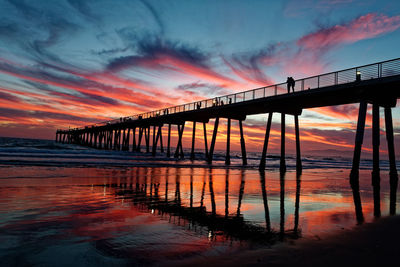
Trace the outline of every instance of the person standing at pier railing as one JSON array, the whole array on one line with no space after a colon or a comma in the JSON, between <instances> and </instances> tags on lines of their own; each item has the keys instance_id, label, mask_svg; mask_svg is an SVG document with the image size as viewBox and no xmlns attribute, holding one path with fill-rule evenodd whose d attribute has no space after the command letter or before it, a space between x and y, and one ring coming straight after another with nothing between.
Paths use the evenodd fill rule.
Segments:
<instances>
[{"instance_id":1,"label":"person standing at pier railing","mask_svg":"<svg viewBox=\"0 0 400 267\"><path fill-rule=\"evenodd\" d=\"M295 83L295 79L294 81L293 77L288 77L287 80L287 87L288 93L290 93L290 89L291 87L294 93L295 91L294 92Z\"/></svg>"},{"instance_id":2,"label":"person standing at pier railing","mask_svg":"<svg viewBox=\"0 0 400 267\"><path fill-rule=\"evenodd\" d=\"M295 85L295 81L292 76L291 78L290 76L291 82L291 86L294 93L295 91L294 89Z\"/></svg>"}]
</instances>

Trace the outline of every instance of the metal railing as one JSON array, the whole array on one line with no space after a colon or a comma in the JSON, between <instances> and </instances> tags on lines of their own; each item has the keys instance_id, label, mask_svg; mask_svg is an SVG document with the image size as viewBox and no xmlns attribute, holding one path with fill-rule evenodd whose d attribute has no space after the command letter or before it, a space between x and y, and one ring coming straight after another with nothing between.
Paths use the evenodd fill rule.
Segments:
<instances>
[{"instance_id":1,"label":"metal railing","mask_svg":"<svg viewBox=\"0 0 400 267\"><path fill-rule=\"evenodd\" d=\"M287 94L289 90L286 82L249 90L241 92L179 105L142 113L118 119L98 123L88 126L72 129L70 130L78 130L93 127L110 125L128 121L139 120L179 113L184 112L238 103L258 99L284 94ZM316 89L324 87L349 83L360 81L392 76L400 75L400 58L380 62L352 68L342 70L296 80L294 90L299 91Z\"/></svg>"}]
</instances>

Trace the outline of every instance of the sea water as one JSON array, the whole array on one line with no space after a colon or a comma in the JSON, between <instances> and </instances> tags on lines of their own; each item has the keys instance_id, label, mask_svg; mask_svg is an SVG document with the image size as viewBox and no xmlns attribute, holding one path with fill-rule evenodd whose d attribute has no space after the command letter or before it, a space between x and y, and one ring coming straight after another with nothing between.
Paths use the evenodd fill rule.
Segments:
<instances>
[{"instance_id":1,"label":"sea water","mask_svg":"<svg viewBox=\"0 0 400 267\"><path fill-rule=\"evenodd\" d=\"M0 138L0 263L5 266L48 265L155 265L172 264L189 259L206 259L214 256L235 254L238 250L270 247L300 238L319 239L328 234L355 226L375 219L374 212L378 207L382 217L388 215L390 202L389 192L388 161L381 161L381 190L379 203L374 202L371 184L371 160L362 160L360 175L361 216L355 213L354 193L349 184L351 158L303 156L303 174L297 175L295 171L295 158L290 156L286 158L288 170L285 174L278 173L280 156L273 155L267 158L267 171L263 173L258 172L259 153L248 153L248 167L242 169L240 154L233 151L230 168L224 167L225 153L216 151L213 165L206 164L200 151L196 153L196 160L176 160L159 153L153 158L151 154L101 150L43 140Z\"/></svg>"}]
</instances>

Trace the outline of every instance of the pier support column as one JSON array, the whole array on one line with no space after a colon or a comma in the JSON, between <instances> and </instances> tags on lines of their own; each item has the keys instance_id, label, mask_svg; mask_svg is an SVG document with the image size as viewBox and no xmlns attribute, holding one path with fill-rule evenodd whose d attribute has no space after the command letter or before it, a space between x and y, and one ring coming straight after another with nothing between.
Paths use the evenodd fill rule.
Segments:
<instances>
[{"instance_id":1,"label":"pier support column","mask_svg":"<svg viewBox=\"0 0 400 267\"><path fill-rule=\"evenodd\" d=\"M167 145L167 157L170 157L170 147L171 131L171 124L168 124L168 130Z\"/></svg>"},{"instance_id":2,"label":"pier support column","mask_svg":"<svg viewBox=\"0 0 400 267\"><path fill-rule=\"evenodd\" d=\"M178 140L177 147L175 152L174 157L177 158L179 157L183 159L184 157L183 149L182 144L182 139L184 128L185 123L184 123L181 125L177 124L178 128Z\"/></svg>"},{"instance_id":3,"label":"pier support column","mask_svg":"<svg viewBox=\"0 0 400 267\"><path fill-rule=\"evenodd\" d=\"M380 207L380 178L379 157L380 135L380 118L379 105L373 102L373 111L372 115L373 119L372 125L373 129L372 128L373 158L373 162L372 181L374 200L374 216L379 218L381 214Z\"/></svg>"},{"instance_id":4,"label":"pier support column","mask_svg":"<svg viewBox=\"0 0 400 267\"><path fill-rule=\"evenodd\" d=\"M143 134L144 128L142 127L141 126L138 130L138 143L136 149L137 152L140 152L141 148L141 141Z\"/></svg>"},{"instance_id":5,"label":"pier support column","mask_svg":"<svg viewBox=\"0 0 400 267\"><path fill-rule=\"evenodd\" d=\"M136 151L136 127L135 127L133 128L132 129L132 152Z\"/></svg>"},{"instance_id":6,"label":"pier support column","mask_svg":"<svg viewBox=\"0 0 400 267\"><path fill-rule=\"evenodd\" d=\"M265 170L266 160L266 156L269 139L270 132L272 119L273 113L271 113L273 112L269 113L266 130L264 142L264 144L261 157L259 168L261 170Z\"/></svg>"},{"instance_id":7,"label":"pier support column","mask_svg":"<svg viewBox=\"0 0 400 267\"><path fill-rule=\"evenodd\" d=\"M119 129L116 131L117 135L117 146L116 150L120 151L118 150L120 150L121 138L121 134L122 130L120 129Z\"/></svg>"},{"instance_id":8,"label":"pier support column","mask_svg":"<svg viewBox=\"0 0 400 267\"><path fill-rule=\"evenodd\" d=\"M161 133L162 129L161 128L162 126L160 125L159 127L158 125L157 134L155 138L155 141L153 141L153 150L152 152L154 157L156 154L156 150L158 142L159 139L160 141L160 148L161 152L163 152L162 141L162 137Z\"/></svg>"},{"instance_id":9,"label":"pier support column","mask_svg":"<svg viewBox=\"0 0 400 267\"><path fill-rule=\"evenodd\" d=\"M97 142L98 144L99 132L96 130L94 134L94 147L97 148L98 146Z\"/></svg>"},{"instance_id":10,"label":"pier support column","mask_svg":"<svg viewBox=\"0 0 400 267\"><path fill-rule=\"evenodd\" d=\"M296 142L296 170L297 174L301 174L302 172L302 164L301 157L300 142L299 125L298 119L298 115L294 115L295 128Z\"/></svg>"},{"instance_id":11,"label":"pier support column","mask_svg":"<svg viewBox=\"0 0 400 267\"><path fill-rule=\"evenodd\" d=\"M92 132L90 132L90 139L89 144L92 148L93 144L93 139L94 133Z\"/></svg>"},{"instance_id":12,"label":"pier support column","mask_svg":"<svg viewBox=\"0 0 400 267\"><path fill-rule=\"evenodd\" d=\"M206 124L207 123L203 122L204 139L205 149L205 158L208 159L208 148L207 135Z\"/></svg>"},{"instance_id":13,"label":"pier support column","mask_svg":"<svg viewBox=\"0 0 400 267\"><path fill-rule=\"evenodd\" d=\"M130 151L129 150L130 136L131 128L128 128L128 130L126 136L126 142L125 146L126 144L125 149L126 151Z\"/></svg>"},{"instance_id":14,"label":"pier support column","mask_svg":"<svg viewBox=\"0 0 400 267\"><path fill-rule=\"evenodd\" d=\"M353 156L352 169L350 175L350 183L353 193L353 197L354 201L357 220L360 224L364 221L359 190L359 169L361 150L363 141L365 124L366 115L367 107L367 102L365 101L360 102L357 129L355 140L354 154Z\"/></svg>"},{"instance_id":15,"label":"pier support column","mask_svg":"<svg viewBox=\"0 0 400 267\"><path fill-rule=\"evenodd\" d=\"M156 152L157 145L157 141L156 134L157 136L156 129L156 125L153 125L153 134L152 149L152 156L155 156Z\"/></svg>"},{"instance_id":16,"label":"pier support column","mask_svg":"<svg viewBox=\"0 0 400 267\"><path fill-rule=\"evenodd\" d=\"M226 150L226 154L225 165L230 165L230 136L231 124L231 120L229 117L227 120L227 135Z\"/></svg>"},{"instance_id":17,"label":"pier support column","mask_svg":"<svg viewBox=\"0 0 400 267\"><path fill-rule=\"evenodd\" d=\"M193 160L194 160L195 156L194 153L195 143L195 139L196 125L196 121L193 121L193 125L192 140L191 152L190 159Z\"/></svg>"},{"instance_id":18,"label":"pier support column","mask_svg":"<svg viewBox=\"0 0 400 267\"><path fill-rule=\"evenodd\" d=\"M145 135L146 149L146 153L149 153L150 139L150 126L149 126L145 128Z\"/></svg>"},{"instance_id":19,"label":"pier support column","mask_svg":"<svg viewBox=\"0 0 400 267\"><path fill-rule=\"evenodd\" d=\"M285 113L281 113L281 149L280 166L280 170L281 172L285 172L286 170L285 151Z\"/></svg>"},{"instance_id":20,"label":"pier support column","mask_svg":"<svg viewBox=\"0 0 400 267\"><path fill-rule=\"evenodd\" d=\"M160 143L160 149L161 153L164 153L163 141L162 130L162 126L164 125L160 125L158 131L159 132L158 135Z\"/></svg>"},{"instance_id":21,"label":"pier support column","mask_svg":"<svg viewBox=\"0 0 400 267\"><path fill-rule=\"evenodd\" d=\"M398 183L398 175L396 165L395 155L394 142L393 130L392 119L392 115L391 108L387 107L385 107L385 117L386 137L388 146L388 150L390 169L389 175L390 177L390 215L394 215L396 211L396 199Z\"/></svg>"},{"instance_id":22,"label":"pier support column","mask_svg":"<svg viewBox=\"0 0 400 267\"><path fill-rule=\"evenodd\" d=\"M210 149L208 155L208 163L211 164L213 159L213 155L216 139L217 134L218 130L219 121L219 117L216 117L215 121L213 134L211 142Z\"/></svg>"},{"instance_id":23,"label":"pier support column","mask_svg":"<svg viewBox=\"0 0 400 267\"><path fill-rule=\"evenodd\" d=\"M245 143L244 135L243 133L242 120L239 120L240 137L241 148L242 158L242 163L244 166L247 165L247 157Z\"/></svg>"}]
</instances>

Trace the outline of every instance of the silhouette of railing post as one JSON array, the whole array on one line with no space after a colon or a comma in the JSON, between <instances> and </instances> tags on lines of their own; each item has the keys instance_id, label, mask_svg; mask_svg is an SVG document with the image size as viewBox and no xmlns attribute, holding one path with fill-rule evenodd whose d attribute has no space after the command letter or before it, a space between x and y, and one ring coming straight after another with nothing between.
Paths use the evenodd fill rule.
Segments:
<instances>
[{"instance_id":1,"label":"silhouette of railing post","mask_svg":"<svg viewBox=\"0 0 400 267\"><path fill-rule=\"evenodd\" d=\"M372 132L373 154L373 162L372 181L374 200L374 216L379 218L381 214L380 207L380 178L379 157L380 135L380 125L379 106L377 103L373 103L372 118L373 116L372 127Z\"/></svg>"},{"instance_id":2,"label":"silhouette of railing post","mask_svg":"<svg viewBox=\"0 0 400 267\"><path fill-rule=\"evenodd\" d=\"M226 165L230 165L230 136L231 124L231 120L229 117L227 120L227 133L226 150L226 156L225 163Z\"/></svg>"},{"instance_id":3,"label":"silhouette of railing post","mask_svg":"<svg viewBox=\"0 0 400 267\"><path fill-rule=\"evenodd\" d=\"M396 196L398 184L398 175L397 171L395 158L394 139L393 133L392 116L391 108L389 107L385 107L384 112L385 110L385 118L386 136L388 147L388 151L390 167L390 173L389 171L390 181L390 215L394 215L396 211Z\"/></svg>"}]
</instances>

